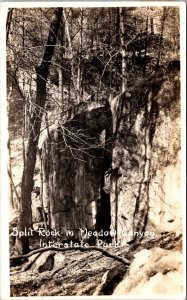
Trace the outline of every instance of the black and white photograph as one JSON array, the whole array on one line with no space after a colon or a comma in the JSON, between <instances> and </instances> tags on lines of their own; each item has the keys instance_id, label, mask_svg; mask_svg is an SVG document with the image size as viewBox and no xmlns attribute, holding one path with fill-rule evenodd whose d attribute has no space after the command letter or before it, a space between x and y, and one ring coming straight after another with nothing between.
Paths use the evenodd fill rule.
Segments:
<instances>
[{"instance_id":1,"label":"black and white photograph","mask_svg":"<svg viewBox=\"0 0 187 300\"><path fill-rule=\"evenodd\" d=\"M182 80L183 58L181 52L181 12L187 8L177 2L153 2L141 1L141 4L123 1L119 6L109 2L95 4L79 2L74 5L60 2L55 5L43 2L30 5L16 5L10 2L6 10L6 37L4 41L6 68L2 75L6 80L4 105L7 117L7 139L3 141L7 152L6 174L1 176L7 183L7 197L2 200L7 203L8 211L2 209L2 215L7 220L5 230L8 242L8 268L10 297L56 297L106 296L117 299L183 299L185 286L184 247L184 199L182 174L183 156L182 118L184 87ZM6 129L6 123L1 132Z\"/></svg>"}]
</instances>

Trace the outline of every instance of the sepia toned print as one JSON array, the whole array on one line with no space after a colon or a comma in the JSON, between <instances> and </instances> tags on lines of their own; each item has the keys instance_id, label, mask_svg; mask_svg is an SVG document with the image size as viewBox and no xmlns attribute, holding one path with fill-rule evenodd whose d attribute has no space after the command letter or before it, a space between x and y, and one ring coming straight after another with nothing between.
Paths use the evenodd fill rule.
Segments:
<instances>
[{"instance_id":1,"label":"sepia toned print","mask_svg":"<svg viewBox=\"0 0 187 300\"><path fill-rule=\"evenodd\" d=\"M9 155L9 208L10 297L37 296L122 296L153 297L162 296L162 299L169 299L172 294L177 300L183 292L182 208L181 173L181 102L180 11L179 6L159 6L95 7L69 7L9 8L7 16L6 30L8 123L9 137L8 145Z\"/></svg>"}]
</instances>

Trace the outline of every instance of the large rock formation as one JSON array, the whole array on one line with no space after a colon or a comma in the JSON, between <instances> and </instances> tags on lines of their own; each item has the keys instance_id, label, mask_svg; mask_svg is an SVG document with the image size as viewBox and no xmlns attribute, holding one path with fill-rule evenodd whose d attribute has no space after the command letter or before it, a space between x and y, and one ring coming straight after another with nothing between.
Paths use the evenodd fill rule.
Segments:
<instances>
[{"instance_id":1,"label":"large rock formation","mask_svg":"<svg viewBox=\"0 0 187 300\"><path fill-rule=\"evenodd\" d=\"M75 232L80 228L86 228L90 230L111 230L115 232L115 240L124 245L141 238L146 234L148 238L170 231L177 233L181 233L181 203L180 180L180 93L179 74L178 70L168 70L164 73L159 72L144 83L131 88L131 91L111 100L110 106L106 103L92 106L80 105L74 111L74 115L62 125L59 121L57 126L51 131L43 143L41 153L43 167L43 192L44 208L49 218L51 227L61 230L69 229Z\"/></svg>"},{"instance_id":2,"label":"large rock formation","mask_svg":"<svg viewBox=\"0 0 187 300\"><path fill-rule=\"evenodd\" d=\"M111 127L112 121L111 111L109 106L104 105L90 110L83 110L77 113L69 120L62 125L59 121L58 127L51 131L47 139L43 142L41 154L43 169L43 193L44 209L48 214L51 227L61 231L72 230L76 239L78 235L79 228L93 230L101 229L100 219L101 205L101 184L103 173L103 165L107 159L108 154L105 153L105 140Z\"/></svg>"}]
</instances>

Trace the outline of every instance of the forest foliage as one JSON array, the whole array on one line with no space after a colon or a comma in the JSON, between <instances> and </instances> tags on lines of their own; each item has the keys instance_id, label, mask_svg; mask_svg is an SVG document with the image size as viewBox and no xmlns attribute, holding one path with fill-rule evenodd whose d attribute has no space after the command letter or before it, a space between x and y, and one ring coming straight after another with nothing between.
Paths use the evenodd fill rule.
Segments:
<instances>
[{"instance_id":1,"label":"forest foliage","mask_svg":"<svg viewBox=\"0 0 187 300\"><path fill-rule=\"evenodd\" d=\"M122 40L124 40L125 56L125 67L128 89L132 89L139 81L143 80L153 74L158 66L165 67L170 60L179 58L178 7L149 7L139 8L131 7L122 9L123 19L123 34L121 33L120 14L119 8L64 8L63 12L54 55L51 62L50 73L47 82L47 97L46 112L57 107L63 111L65 116L71 107L85 101L91 96L97 100L113 98L121 92L122 80ZM7 26L10 26L7 42L7 66L9 105L9 121L10 137L14 138L22 133L25 126L25 132L27 136L29 119L34 109L40 109L35 106L37 65L41 62L47 39L50 23L54 8L31 8L29 9L10 9L11 19Z\"/></svg>"}]
</instances>

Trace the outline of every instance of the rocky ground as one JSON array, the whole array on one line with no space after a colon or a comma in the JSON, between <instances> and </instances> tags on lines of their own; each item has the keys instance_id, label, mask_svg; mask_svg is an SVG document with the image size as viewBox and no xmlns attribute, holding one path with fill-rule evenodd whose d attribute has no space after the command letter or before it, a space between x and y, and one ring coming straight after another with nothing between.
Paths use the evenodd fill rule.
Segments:
<instances>
[{"instance_id":1,"label":"rocky ground","mask_svg":"<svg viewBox=\"0 0 187 300\"><path fill-rule=\"evenodd\" d=\"M182 237L171 233L167 233L155 239L147 241L143 241L138 245L130 245L118 248L103 248L107 253L94 250L88 251L84 251L68 249L67 251L56 251L48 249L44 252L36 253L29 257L25 261L17 260L10 269L11 289L11 296L55 296L108 295L120 295L145 294L149 293L155 295L161 294L165 295L182 293L182 256L181 252L182 246ZM107 257L108 253L126 260L121 262L113 257Z\"/></svg>"}]
</instances>

